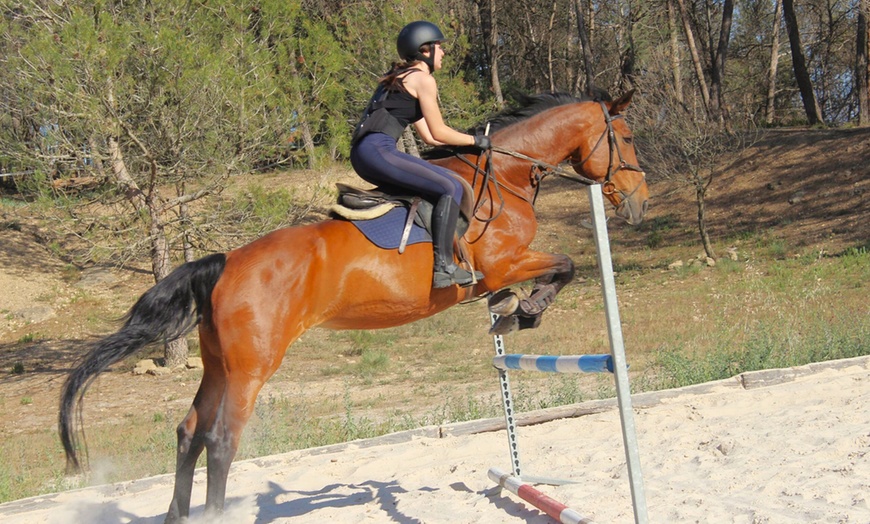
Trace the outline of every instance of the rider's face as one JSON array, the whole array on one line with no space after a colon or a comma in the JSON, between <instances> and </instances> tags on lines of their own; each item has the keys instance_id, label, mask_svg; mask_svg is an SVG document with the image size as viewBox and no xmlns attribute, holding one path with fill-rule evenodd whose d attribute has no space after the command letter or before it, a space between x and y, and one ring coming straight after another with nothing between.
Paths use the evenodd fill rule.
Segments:
<instances>
[{"instance_id":1,"label":"rider's face","mask_svg":"<svg viewBox=\"0 0 870 524\"><path fill-rule=\"evenodd\" d=\"M442 65L442 61L445 54L444 48L440 42L436 44L436 54L435 61L437 69L441 69Z\"/></svg>"},{"instance_id":2,"label":"rider's face","mask_svg":"<svg viewBox=\"0 0 870 524\"><path fill-rule=\"evenodd\" d=\"M435 54L434 55L433 65L435 70L440 70L442 67L442 63L443 57L445 53L441 43L436 41L433 47L433 51L430 52ZM430 54L429 52L425 54Z\"/></svg>"}]
</instances>

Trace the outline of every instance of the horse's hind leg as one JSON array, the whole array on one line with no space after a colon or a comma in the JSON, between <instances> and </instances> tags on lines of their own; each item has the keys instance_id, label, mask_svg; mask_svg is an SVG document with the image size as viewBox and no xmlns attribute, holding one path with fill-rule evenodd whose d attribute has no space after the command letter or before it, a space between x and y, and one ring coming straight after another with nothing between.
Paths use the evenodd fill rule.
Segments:
<instances>
[{"instance_id":1,"label":"horse's hind leg","mask_svg":"<svg viewBox=\"0 0 870 524\"><path fill-rule=\"evenodd\" d=\"M178 439L174 494L165 520L167 524L178 522L189 516L193 478L197 461L205 446L205 437L215 418L224 393L225 380L220 365L204 365L203 378L190 410L177 429ZM206 349L208 343L206 337L201 338L204 357L209 353Z\"/></svg>"},{"instance_id":2,"label":"horse's hind leg","mask_svg":"<svg viewBox=\"0 0 870 524\"><path fill-rule=\"evenodd\" d=\"M207 456L207 478L206 515L220 514L224 508L227 480L231 464L236 454L243 430L254 411L256 399L262 387L278 368L287 348L303 331L302 327L284 329L283 324L268 322L269 314L264 314L265 322L252 322L222 331L220 338L220 352L212 356L210 361L221 373L222 384L219 399L213 400L215 409L214 416L203 435ZM274 333L274 337L263 340L261 332ZM269 310L263 306L262 311Z\"/></svg>"},{"instance_id":3,"label":"horse's hind leg","mask_svg":"<svg viewBox=\"0 0 870 524\"><path fill-rule=\"evenodd\" d=\"M237 451L243 430L254 410L257 395L265 382L275 370L271 368L264 373L254 373L249 370L239 370L228 375L225 389L214 422L205 435L205 444L207 455L207 479L206 514L211 516L223 512L229 469Z\"/></svg>"}]
</instances>

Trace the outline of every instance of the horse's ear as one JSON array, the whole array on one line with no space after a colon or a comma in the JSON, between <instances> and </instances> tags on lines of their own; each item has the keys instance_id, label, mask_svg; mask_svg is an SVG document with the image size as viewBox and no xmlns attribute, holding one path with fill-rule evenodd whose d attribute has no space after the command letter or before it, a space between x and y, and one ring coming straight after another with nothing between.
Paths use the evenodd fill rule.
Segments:
<instances>
[{"instance_id":1,"label":"horse's ear","mask_svg":"<svg viewBox=\"0 0 870 524\"><path fill-rule=\"evenodd\" d=\"M629 105L632 98L636 90L632 89L621 96L616 100L610 103L609 111L611 115L616 115L622 112Z\"/></svg>"}]
</instances>

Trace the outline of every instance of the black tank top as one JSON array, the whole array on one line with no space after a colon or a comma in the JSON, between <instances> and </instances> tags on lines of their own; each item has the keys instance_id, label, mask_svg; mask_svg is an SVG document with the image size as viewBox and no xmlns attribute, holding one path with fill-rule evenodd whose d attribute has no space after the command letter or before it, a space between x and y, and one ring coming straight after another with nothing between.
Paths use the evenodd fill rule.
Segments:
<instances>
[{"instance_id":1,"label":"black tank top","mask_svg":"<svg viewBox=\"0 0 870 524\"><path fill-rule=\"evenodd\" d=\"M383 105L394 118L404 127L423 118L422 111L420 107L419 100L407 93L403 92L389 92L385 100Z\"/></svg>"}]
</instances>

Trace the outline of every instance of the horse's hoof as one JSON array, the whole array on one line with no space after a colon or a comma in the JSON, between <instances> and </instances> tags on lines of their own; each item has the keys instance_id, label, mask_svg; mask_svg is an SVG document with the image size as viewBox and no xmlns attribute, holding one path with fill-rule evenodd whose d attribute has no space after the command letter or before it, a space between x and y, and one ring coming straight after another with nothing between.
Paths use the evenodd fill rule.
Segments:
<instances>
[{"instance_id":1,"label":"horse's hoof","mask_svg":"<svg viewBox=\"0 0 870 524\"><path fill-rule=\"evenodd\" d=\"M501 316L508 316L515 313L520 303L519 299L516 294L509 289L503 289L490 296L488 300L488 308L491 313Z\"/></svg>"},{"instance_id":2,"label":"horse's hoof","mask_svg":"<svg viewBox=\"0 0 870 524\"><path fill-rule=\"evenodd\" d=\"M489 334L494 335L505 335L519 330L520 323L518 317L513 315L509 316L502 316L498 318L489 331Z\"/></svg>"},{"instance_id":3,"label":"horse's hoof","mask_svg":"<svg viewBox=\"0 0 870 524\"><path fill-rule=\"evenodd\" d=\"M529 317L521 316L518 317L518 330L533 329L539 327L542 319L542 315L541 314Z\"/></svg>"}]
</instances>

